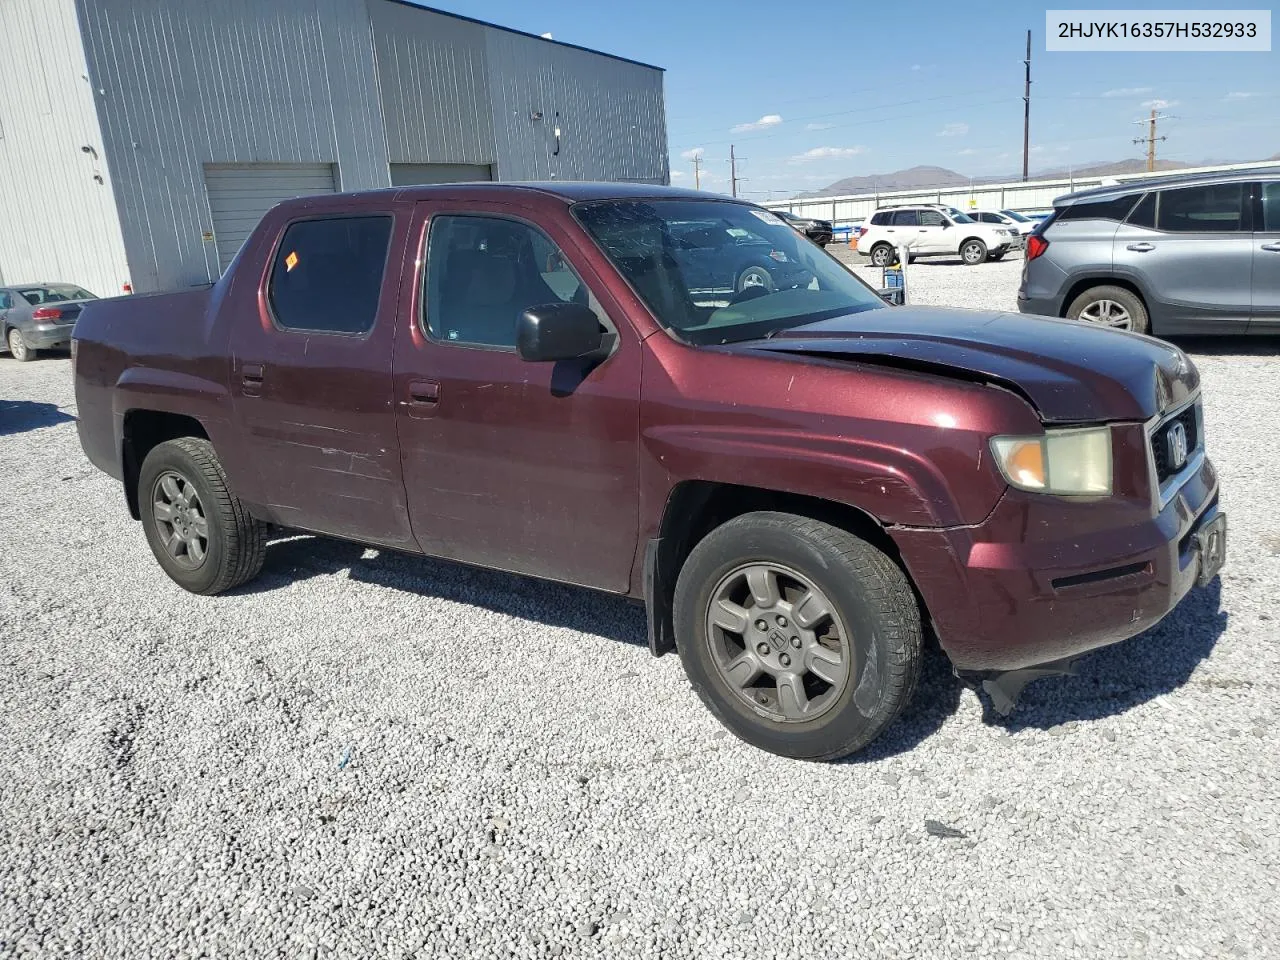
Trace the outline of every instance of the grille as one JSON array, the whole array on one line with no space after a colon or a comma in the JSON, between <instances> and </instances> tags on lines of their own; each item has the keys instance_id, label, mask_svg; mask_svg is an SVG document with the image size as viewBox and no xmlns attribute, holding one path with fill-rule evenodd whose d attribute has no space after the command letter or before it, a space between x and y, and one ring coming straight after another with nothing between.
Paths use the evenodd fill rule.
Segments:
<instances>
[{"instance_id":1,"label":"grille","mask_svg":"<svg viewBox=\"0 0 1280 960\"><path fill-rule=\"evenodd\" d=\"M1198 409L1198 403L1189 407L1181 413L1165 422L1152 434L1151 443L1158 482L1162 485L1184 465L1175 468L1170 464L1168 453L1169 449L1168 436L1175 423L1180 423L1185 430L1187 443L1187 459L1189 460L1200 446Z\"/></svg>"}]
</instances>

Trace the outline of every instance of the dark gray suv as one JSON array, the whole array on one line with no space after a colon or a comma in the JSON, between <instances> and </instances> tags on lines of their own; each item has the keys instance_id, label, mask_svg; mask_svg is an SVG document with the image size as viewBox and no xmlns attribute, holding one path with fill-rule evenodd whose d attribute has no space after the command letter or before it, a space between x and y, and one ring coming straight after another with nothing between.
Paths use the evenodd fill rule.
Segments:
<instances>
[{"instance_id":1,"label":"dark gray suv","mask_svg":"<svg viewBox=\"0 0 1280 960\"><path fill-rule=\"evenodd\" d=\"M1161 335L1237 333L1280 334L1280 170L1280 166L1224 173L1165 177L1088 190L1056 199L1053 213L1029 237L1017 304L1022 312L1086 320L1118 328Z\"/></svg>"}]
</instances>

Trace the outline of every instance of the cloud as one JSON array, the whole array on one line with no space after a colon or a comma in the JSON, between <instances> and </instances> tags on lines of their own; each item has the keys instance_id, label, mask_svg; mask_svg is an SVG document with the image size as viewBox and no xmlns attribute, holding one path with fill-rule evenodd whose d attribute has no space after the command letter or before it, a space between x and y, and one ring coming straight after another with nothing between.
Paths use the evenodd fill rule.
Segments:
<instances>
[{"instance_id":1,"label":"cloud","mask_svg":"<svg viewBox=\"0 0 1280 960\"><path fill-rule=\"evenodd\" d=\"M704 154L704 148L700 147L696 147L682 152L680 155L683 160L690 161L703 158Z\"/></svg>"},{"instance_id":2,"label":"cloud","mask_svg":"<svg viewBox=\"0 0 1280 960\"><path fill-rule=\"evenodd\" d=\"M910 67L912 71L918 71L922 70L922 66L919 64L914 64Z\"/></svg>"},{"instance_id":3,"label":"cloud","mask_svg":"<svg viewBox=\"0 0 1280 960\"><path fill-rule=\"evenodd\" d=\"M1126 98L1151 93L1154 88L1148 87L1131 87L1127 88L1117 88L1103 92L1101 96L1107 98L1124 97Z\"/></svg>"},{"instance_id":4,"label":"cloud","mask_svg":"<svg viewBox=\"0 0 1280 960\"><path fill-rule=\"evenodd\" d=\"M1236 92L1229 92L1224 99L1233 100L1247 99L1259 96L1259 94L1254 92L1234 91Z\"/></svg>"},{"instance_id":5,"label":"cloud","mask_svg":"<svg viewBox=\"0 0 1280 960\"><path fill-rule=\"evenodd\" d=\"M841 159L856 156L867 152L867 148L863 146L856 146L847 148L837 147L817 147L790 158L789 163L804 163L832 159Z\"/></svg>"},{"instance_id":6,"label":"cloud","mask_svg":"<svg viewBox=\"0 0 1280 960\"><path fill-rule=\"evenodd\" d=\"M550 32L544 32L540 36L545 39L552 40L554 35Z\"/></svg>"},{"instance_id":7,"label":"cloud","mask_svg":"<svg viewBox=\"0 0 1280 960\"><path fill-rule=\"evenodd\" d=\"M783 121L781 116L776 114L768 114L763 116L756 122L739 124L731 128L731 132L738 133L766 129L770 127L775 126Z\"/></svg>"},{"instance_id":8,"label":"cloud","mask_svg":"<svg viewBox=\"0 0 1280 960\"><path fill-rule=\"evenodd\" d=\"M671 170L670 175L671 179L676 179L683 178L687 175L683 171L677 170Z\"/></svg>"},{"instance_id":9,"label":"cloud","mask_svg":"<svg viewBox=\"0 0 1280 960\"><path fill-rule=\"evenodd\" d=\"M805 131L823 131L833 128L834 124L828 123L820 123L813 122L806 124Z\"/></svg>"},{"instance_id":10,"label":"cloud","mask_svg":"<svg viewBox=\"0 0 1280 960\"><path fill-rule=\"evenodd\" d=\"M936 135L940 137L950 137L967 135L970 129L968 124L960 122L953 122L945 125Z\"/></svg>"},{"instance_id":11,"label":"cloud","mask_svg":"<svg viewBox=\"0 0 1280 960\"><path fill-rule=\"evenodd\" d=\"M958 154L960 156L970 156L978 154L980 151L975 148L966 148L959 151Z\"/></svg>"},{"instance_id":12,"label":"cloud","mask_svg":"<svg viewBox=\"0 0 1280 960\"><path fill-rule=\"evenodd\" d=\"M1177 105L1179 101L1156 98L1145 101L1139 105L1145 108L1160 110Z\"/></svg>"}]
</instances>

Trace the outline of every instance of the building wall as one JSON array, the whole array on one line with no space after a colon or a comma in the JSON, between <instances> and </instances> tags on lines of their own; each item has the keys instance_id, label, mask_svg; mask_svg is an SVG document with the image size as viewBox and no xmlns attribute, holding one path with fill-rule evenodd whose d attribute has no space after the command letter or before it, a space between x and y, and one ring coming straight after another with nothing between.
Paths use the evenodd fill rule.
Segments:
<instances>
[{"instance_id":1,"label":"building wall","mask_svg":"<svg viewBox=\"0 0 1280 960\"><path fill-rule=\"evenodd\" d=\"M0 276L10 283L38 280L75 282L102 296L118 293L128 276L124 244L116 215L112 178L103 161L104 146L85 63L73 0L3 0L0 4Z\"/></svg>"},{"instance_id":2,"label":"building wall","mask_svg":"<svg viewBox=\"0 0 1280 960\"><path fill-rule=\"evenodd\" d=\"M219 272L210 212L202 174L204 163L337 163L342 190L389 186L388 163L365 0L297 0L288 4L239 0L76 0L91 78L102 93L96 98L134 286L140 292L189 286L215 279Z\"/></svg>"}]
</instances>

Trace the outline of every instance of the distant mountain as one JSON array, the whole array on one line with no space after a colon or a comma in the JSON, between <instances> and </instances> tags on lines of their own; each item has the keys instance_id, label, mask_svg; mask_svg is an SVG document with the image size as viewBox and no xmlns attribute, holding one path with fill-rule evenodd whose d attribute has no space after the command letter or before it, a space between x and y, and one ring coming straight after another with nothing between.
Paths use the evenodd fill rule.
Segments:
<instances>
[{"instance_id":1,"label":"distant mountain","mask_svg":"<svg viewBox=\"0 0 1280 960\"><path fill-rule=\"evenodd\" d=\"M883 192L933 187L947 187L968 184L971 179L950 169L935 166L916 166L911 168L880 175L853 177L841 179L818 191L805 195L810 196L834 196L878 191Z\"/></svg>"},{"instance_id":2,"label":"distant mountain","mask_svg":"<svg viewBox=\"0 0 1280 960\"><path fill-rule=\"evenodd\" d=\"M1132 158L1118 161L1100 162L1065 168L1060 168L1036 172L1033 176L1040 178L1066 177L1071 176L1083 178L1136 174L1147 172L1146 159ZM1210 165L1210 162L1192 164L1181 161L1163 160L1157 159L1155 165L1156 171L1167 171L1188 168L1193 166Z\"/></svg>"}]
</instances>

